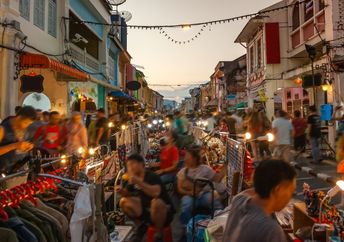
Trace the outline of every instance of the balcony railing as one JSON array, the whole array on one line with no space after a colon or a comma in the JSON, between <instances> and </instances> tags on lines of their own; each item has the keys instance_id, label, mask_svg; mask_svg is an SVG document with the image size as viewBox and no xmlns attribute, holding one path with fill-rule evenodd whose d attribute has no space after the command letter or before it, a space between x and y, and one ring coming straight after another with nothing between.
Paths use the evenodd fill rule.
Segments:
<instances>
[{"instance_id":1,"label":"balcony railing","mask_svg":"<svg viewBox=\"0 0 344 242\"><path fill-rule=\"evenodd\" d=\"M115 79L114 75L115 69L115 62L109 55L108 62L108 73L111 80L114 80Z\"/></svg>"},{"instance_id":2,"label":"balcony railing","mask_svg":"<svg viewBox=\"0 0 344 242\"><path fill-rule=\"evenodd\" d=\"M89 69L94 72L98 73L101 71L99 61L95 58L87 53L86 51L81 49L75 45L74 44L70 44L71 55L74 61L78 63L80 65Z\"/></svg>"},{"instance_id":3,"label":"balcony railing","mask_svg":"<svg viewBox=\"0 0 344 242\"><path fill-rule=\"evenodd\" d=\"M325 31L325 12L326 11L322 10L318 12L313 17L306 21L297 28L291 32L290 36L291 40L291 45L293 49L295 49L302 45L304 43L318 35L318 30L321 34L321 32ZM317 29L313 26L316 25Z\"/></svg>"}]
</instances>

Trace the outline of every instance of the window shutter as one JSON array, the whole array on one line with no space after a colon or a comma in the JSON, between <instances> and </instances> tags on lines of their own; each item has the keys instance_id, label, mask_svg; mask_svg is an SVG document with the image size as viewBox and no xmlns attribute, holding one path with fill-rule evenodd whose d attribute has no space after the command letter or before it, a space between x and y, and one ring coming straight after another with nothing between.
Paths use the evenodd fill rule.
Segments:
<instances>
[{"instance_id":1,"label":"window shutter","mask_svg":"<svg viewBox=\"0 0 344 242\"><path fill-rule=\"evenodd\" d=\"M44 26L45 12L45 0L35 0L34 3L34 25L35 25L41 29L44 30Z\"/></svg>"},{"instance_id":2,"label":"window shutter","mask_svg":"<svg viewBox=\"0 0 344 242\"><path fill-rule=\"evenodd\" d=\"M49 0L48 9L48 33L53 36L56 37L57 32L56 25L57 11L56 0Z\"/></svg>"},{"instance_id":3,"label":"window shutter","mask_svg":"<svg viewBox=\"0 0 344 242\"><path fill-rule=\"evenodd\" d=\"M30 19L30 0L20 0L19 5L19 9L20 15L24 18L29 21Z\"/></svg>"}]
</instances>

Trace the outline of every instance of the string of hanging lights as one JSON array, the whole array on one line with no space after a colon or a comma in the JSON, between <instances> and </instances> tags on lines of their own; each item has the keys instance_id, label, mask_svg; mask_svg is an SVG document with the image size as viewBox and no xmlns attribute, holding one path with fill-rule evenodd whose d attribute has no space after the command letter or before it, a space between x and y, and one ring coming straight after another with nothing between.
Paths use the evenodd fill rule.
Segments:
<instances>
[{"instance_id":1,"label":"string of hanging lights","mask_svg":"<svg viewBox=\"0 0 344 242\"><path fill-rule=\"evenodd\" d=\"M192 37L186 40L181 41L176 39L169 34L162 28L160 29L159 33L165 37L172 42L176 44L187 44L197 39L203 32L207 26L205 23L198 32ZM190 30L188 29L192 28L187 25L185 25L184 30Z\"/></svg>"},{"instance_id":2,"label":"string of hanging lights","mask_svg":"<svg viewBox=\"0 0 344 242\"><path fill-rule=\"evenodd\" d=\"M254 17L261 16L265 14L282 10L293 6L301 4L309 0L300 1L280 7L274 8L253 13L237 16L229 18L214 20L202 22L198 22L187 24L181 24L159 25L138 25L122 24L117 22L115 23L105 23L92 21L78 20L73 19L66 17L62 18L67 21L72 21L77 24L83 24L100 25L107 26L122 27L131 29L154 30L159 30L169 28L180 28L184 29L189 28L196 26L205 26L221 24L225 24L236 21Z\"/></svg>"}]
</instances>

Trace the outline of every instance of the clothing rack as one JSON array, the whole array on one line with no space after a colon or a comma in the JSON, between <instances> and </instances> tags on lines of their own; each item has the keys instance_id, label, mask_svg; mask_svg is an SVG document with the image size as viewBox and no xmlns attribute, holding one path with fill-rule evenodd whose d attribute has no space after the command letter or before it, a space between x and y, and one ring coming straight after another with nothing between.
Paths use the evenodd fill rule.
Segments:
<instances>
[{"instance_id":1,"label":"clothing rack","mask_svg":"<svg viewBox=\"0 0 344 242\"><path fill-rule=\"evenodd\" d=\"M117 211L117 193L116 189L117 183L118 181L125 172L125 169L124 168L120 170L117 175L115 180L114 187L114 211Z\"/></svg>"},{"instance_id":2,"label":"clothing rack","mask_svg":"<svg viewBox=\"0 0 344 242\"><path fill-rule=\"evenodd\" d=\"M39 173L38 175L37 173L37 176L42 177L54 179L59 180L72 184L80 186L87 185L87 183L84 183L76 181L66 178L61 177L59 176L48 174L43 173Z\"/></svg>"},{"instance_id":3,"label":"clothing rack","mask_svg":"<svg viewBox=\"0 0 344 242\"><path fill-rule=\"evenodd\" d=\"M0 178L0 183L11 179L16 177L21 176L33 171L32 169L26 169L28 170L19 171L19 172L7 175L4 175L3 173L3 177ZM40 166L43 168L44 168L59 162L63 159L61 158L54 160L49 162L42 165ZM66 159L71 157L73 156L67 156L63 158Z\"/></svg>"}]
</instances>

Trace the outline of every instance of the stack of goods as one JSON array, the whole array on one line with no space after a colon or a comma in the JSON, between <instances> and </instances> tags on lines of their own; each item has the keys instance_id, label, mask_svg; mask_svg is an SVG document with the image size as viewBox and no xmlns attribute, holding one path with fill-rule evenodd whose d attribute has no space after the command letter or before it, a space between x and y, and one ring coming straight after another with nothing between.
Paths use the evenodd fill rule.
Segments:
<instances>
[{"instance_id":1,"label":"stack of goods","mask_svg":"<svg viewBox=\"0 0 344 242\"><path fill-rule=\"evenodd\" d=\"M296 202L295 200L291 200L287 206L282 210L278 212L275 213L276 218L279 223L283 229L283 230L287 231L291 231L293 228L293 207L295 202Z\"/></svg>"}]
</instances>

